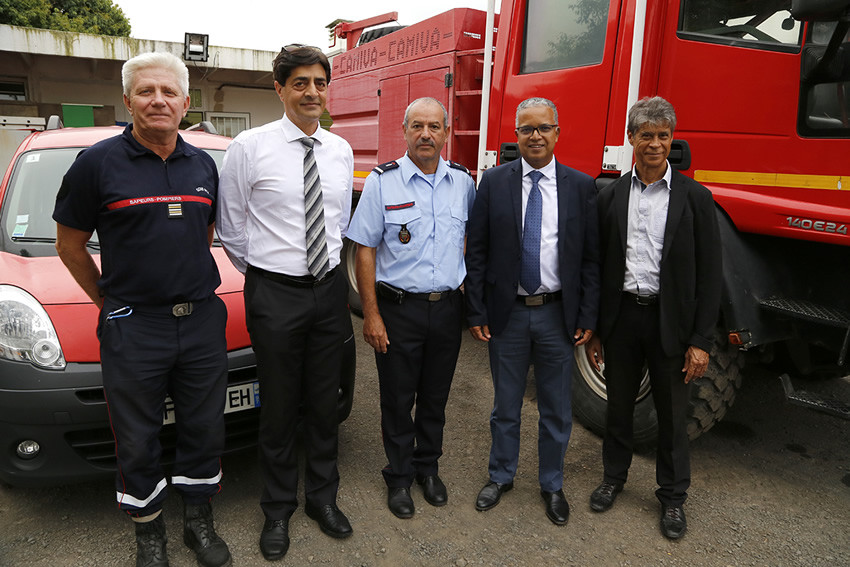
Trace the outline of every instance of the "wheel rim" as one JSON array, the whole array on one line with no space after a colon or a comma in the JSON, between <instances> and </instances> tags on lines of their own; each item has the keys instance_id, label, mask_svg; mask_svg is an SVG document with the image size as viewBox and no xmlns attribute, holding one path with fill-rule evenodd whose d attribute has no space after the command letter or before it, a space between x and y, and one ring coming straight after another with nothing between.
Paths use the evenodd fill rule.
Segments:
<instances>
[{"instance_id":1,"label":"wheel rim","mask_svg":"<svg viewBox=\"0 0 850 567\"><path fill-rule=\"evenodd\" d=\"M345 258L344 267L347 280L352 291L359 295L359 291L356 276L356 252L357 248L356 244L347 240L344 249Z\"/></svg>"},{"instance_id":2,"label":"wheel rim","mask_svg":"<svg viewBox=\"0 0 850 567\"><path fill-rule=\"evenodd\" d=\"M607 400L607 387L603 372L598 371L588 362L585 352L585 345L575 347L574 353L576 366L579 371L579 378L585 381L592 391L601 398ZM644 366L636 401L639 401L646 397L651 391L648 368Z\"/></svg>"}]
</instances>

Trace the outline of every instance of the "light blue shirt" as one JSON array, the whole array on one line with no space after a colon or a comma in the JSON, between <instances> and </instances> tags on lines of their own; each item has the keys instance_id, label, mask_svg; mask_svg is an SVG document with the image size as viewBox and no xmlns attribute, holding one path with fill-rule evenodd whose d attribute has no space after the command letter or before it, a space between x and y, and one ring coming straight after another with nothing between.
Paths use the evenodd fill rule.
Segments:
<instances>
[{"instance_id":1,"label":"light blue shirt","mask_svg":"<svg viewBox=\"0 0 850 567\"><path fill-rule=\"evenodd\" d=\"M629 197L626 262L623 290L641 295L654 295L660 292L660 265L662 256L672 178L672 169L669 164L663 178L644 187L637 174L636 167L632 172L632 181Z\"/></svg>"},{"instance_id":2,"label":"light blue shirt","mask_svg":"<svg viewBox=\"0 0 850 567\"><path fill-rule=\"evenodd\" d=\"M380 174L373 171L367 178L347 234L348 238L364 246L376 248L376 281L382 281L409 292L422 293L458 289L466 274L463 254L468 215L475 198L475 187L471 176L464 171L450 167L441 157L432 183L406 155L396 161L399 165Z\"/></svg>"}]
</instances>

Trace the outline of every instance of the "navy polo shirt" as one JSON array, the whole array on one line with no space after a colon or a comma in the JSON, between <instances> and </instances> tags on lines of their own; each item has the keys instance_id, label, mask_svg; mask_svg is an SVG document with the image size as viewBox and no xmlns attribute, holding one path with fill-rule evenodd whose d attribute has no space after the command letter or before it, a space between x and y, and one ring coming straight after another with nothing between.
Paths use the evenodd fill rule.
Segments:
<instances>
[{"instance_id":1,"label":"navy polo shirt","mask_svg":"<svg viewBox=\"0 0 850 567\"><path fill-rule=\"evenodd\" d=\"M125 303L157 305L204 299L212 295L220 283L218 270L208 245L207 229L214 222L218 183L217 168L211 156L178 138L175 149L166 161L134 139L130 124L121 135L99 142L81 153L65 175L57 197L53 219L60 224L83 231L97 231L101 249L101 277L98 284L105 294Z\"/></svg>"}]
</instances>

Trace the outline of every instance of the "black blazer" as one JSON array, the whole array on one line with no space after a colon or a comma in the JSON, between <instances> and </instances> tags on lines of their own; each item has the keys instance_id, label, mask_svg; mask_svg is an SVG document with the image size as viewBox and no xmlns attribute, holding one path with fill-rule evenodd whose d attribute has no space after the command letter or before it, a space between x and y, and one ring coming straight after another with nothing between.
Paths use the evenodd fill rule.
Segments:
<instances>
[{"instance_id":1,"label":"black blazer","mask_svg":"<svg viewBox=\"0 0 850 567\"><path fill-rule=\"evenodd\" d=\"M522 220L522 166L521 159L484 171L479 184L478 193L469 218L466 258L467 273L465 288L468 309L467 318L469 326L488 325L493 335L503 332L516 299L521 260ZM596 191L594 180L585 174L556 162L556 174L558 209L558 252L564 320L570 335L574 334L576 328L596 329L599 292L599 266Z\"/></svg>"},{"instance_id":2,"label":"black blazer","mask_svg":"<svg viewBox=\"0 0 850 567\"><path fill-rule=\"evenodd\" d=\"M670 197L660 267L660 286L659 297L662 347L668 356L679 356L691 345L710 353L719 312L721 293L721 254L718 225L713 197L709 190L695 181L674 170L672 174ZM629 192L631 184L631 170L599 193L598 203L602 264L602 286L598 332L603 341L607 338L618 316L624 282Z\"/></svg>"}]
</instances>

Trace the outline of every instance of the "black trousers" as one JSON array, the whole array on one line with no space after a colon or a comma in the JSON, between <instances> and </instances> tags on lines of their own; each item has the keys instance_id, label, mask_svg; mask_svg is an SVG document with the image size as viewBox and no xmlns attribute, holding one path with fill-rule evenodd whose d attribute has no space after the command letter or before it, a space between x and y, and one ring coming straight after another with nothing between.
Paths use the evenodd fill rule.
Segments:
<instances>
[{"instance_id":1,"label":"black trousers","mask_svg":"<svg viewBox=\"0 0 850 567\"><path fill-rule=\"evenodd\" d=\"M681 506L687 498L687 490L690 484L690 467L687 428L689 385L684 383L684 353L671 357L664 353L659 340L659 304L641 306L624 297L616 324L605 342L605 374L608 397L606 431L603 448L604 481L617 484L626 482L633 451L633 417L636 397L643 372L644 362L648 365L651 383L651 391L658 418L658 436L656 462L657 497L664 506Z\"/></svg>"},{"instance_id":2,"label":"black trousers","mask_svg":"<svg viewBox=\"0 0 850 567\"><path fill-rule=\"evenodd\" d=\"M298 461L296 450L296 430L300 412L303 417L303 436L305 456L305 497L310 504L318 505L335 504L339 482L337 465L338 443L338 426L337 405L340 380L343 341L350 335L351 323L347 305L347 284L342 274L334 273L313 287L297 287L270 279L249 268L244 287L247 326L257 358L261 406L259 438L259 457L264 487L260 505L268 519L288 519L297 507Z\"/></svg>"},{"instance_id":3,"label":"black trousers","mask_svg":"<svg viewBox=\"0 0 850 567\"><path fill-rule=\"evenodd\" d=\"M407 299L400 305L378 296L378 304L390 342L386 353L376 353L376 363L379 375L382 437L388 463L382 472L388 487L410 487L416 474L428 476L438 474L438 460L442 454L442 445L446 406L461 344L463 299L461 292L455 292L440 301L431 302L420 299ZM415 418L411 415L415 405Z\"/></svg>"},{"instance_id":4,"label":"black trousers","mask_svg":"<svg viewBox=\"0 0 850 567\"><path fill-rule=\"evenodd\" d=\"M170 306L154 307L134 306L132 313L125 309L111 318L109 314L126 305L107 298L101 311L98 328L104 387L112 429L115 436L118 469L116 477L117 498L121 509L134 516L146 516L161 509L167 484L160 462L161 450L159 434L163 424L165 398L168 394L173 400L176 423L176 455L171 482L186 502L196 504L206 502L220 490L221 469L220 457L224 447L224 408L227 384L227 362L225 332L227 314L225 305L216 295L193 304L193 312L188 316L174 317Z\"/></svg>"}]
</instances>

